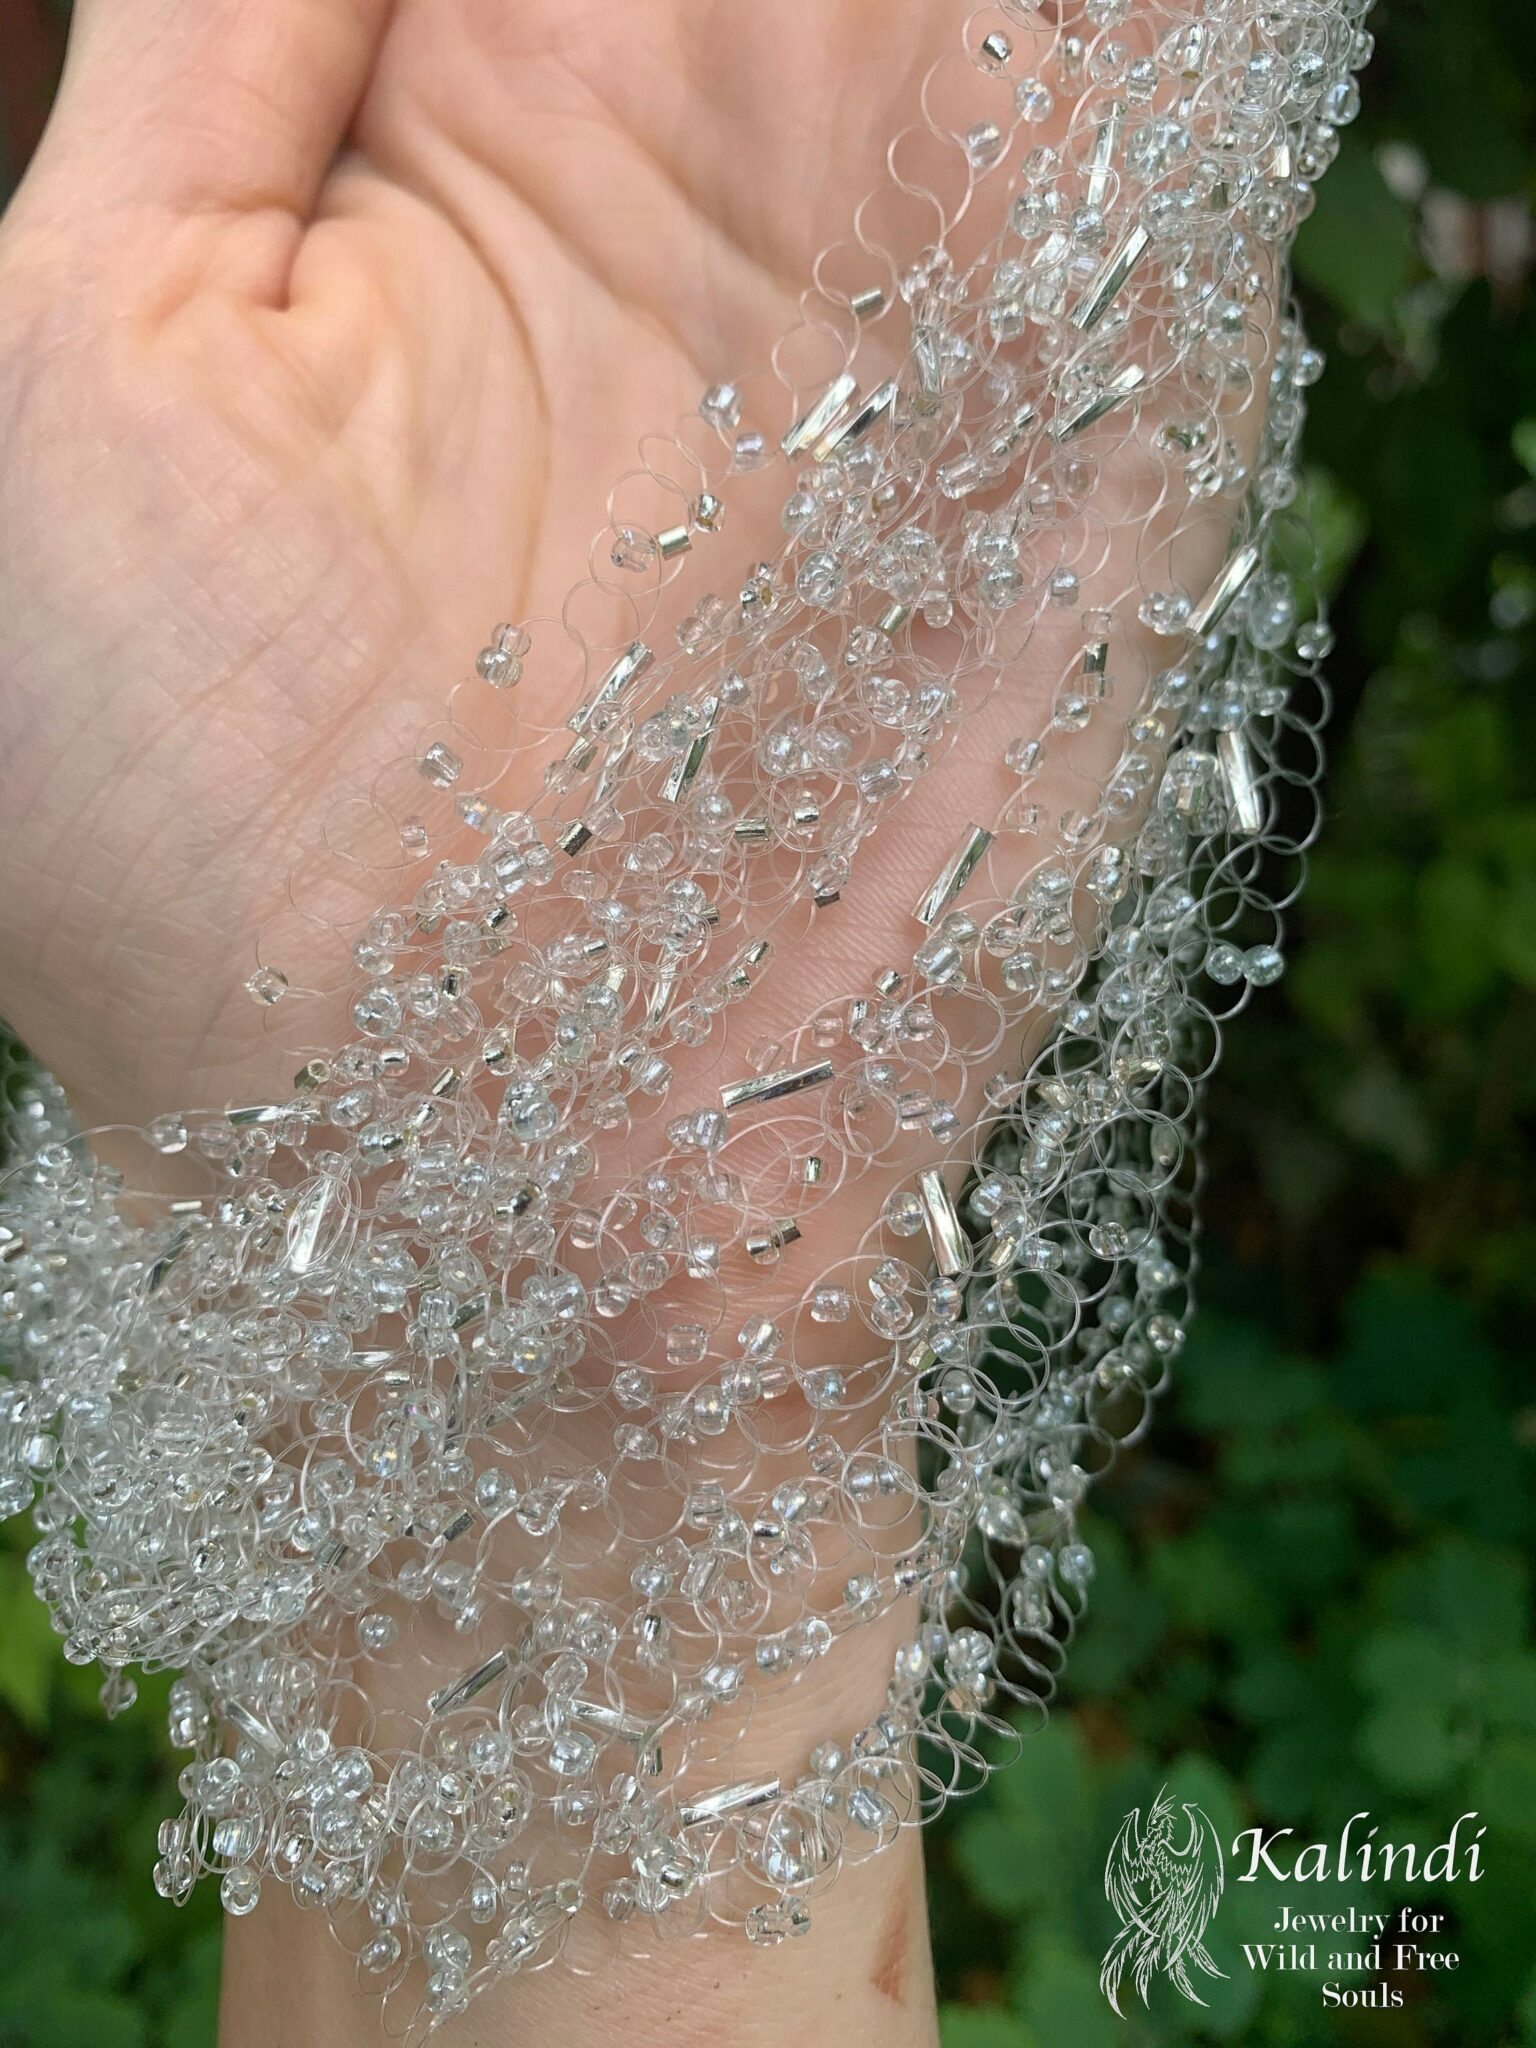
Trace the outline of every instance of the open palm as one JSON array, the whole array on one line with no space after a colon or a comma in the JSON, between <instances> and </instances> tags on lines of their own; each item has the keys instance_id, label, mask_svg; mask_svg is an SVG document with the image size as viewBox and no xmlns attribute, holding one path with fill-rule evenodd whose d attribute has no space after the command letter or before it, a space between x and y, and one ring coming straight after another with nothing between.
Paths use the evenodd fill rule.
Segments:
<instances>
[{"instance_id":1,"label":"open palm","mask_svg":"<svg viewBox=\"0 0 1536 2048\"><path fill-rule=\"evenodd\" d=\"M9 878L0 906L0 1008L64 1079L87 1119L231 1098L258 1057L260 1019L241 992L254 934L280 904L291 861L342 792L361 792L441 705L480 629L494 617L552 614L583 567L605 489L647 431L668 425L710 381L764 361L823 245L845 230L852 201L875 181L889 134L914 111L917 82L961 20L953 0L785 0L771 11L699 0L261 0L86 0L53 122L0 236L0 392L8 439L0 506L0 608L8 750L0 764L0 832Z\"/></svg>"},{"instance_id":2,"label":"open palm","mask_svg":"<svg viewBox=\"0 0 1536 2048\"><path fill-rule=\"evenodd\" d=\"M609 483L712 384L766 362L825 246L844 235L936 57L958 45L965 0L393 0L82 0L57 115L0 232L0 685L10 749L0 760L0 1010L65 1083L85 1121L275 1098L263 1013L242 991L256 933L281 916L295 858L318 844L339 797L364 795L442 710L479 632L496 619L553 618L585 570ZM860 905L797 938L790 987L742 1005L766 1045L912 946L916 896L952 851L959 820L997 818L1020 785L1001 768L1006 740L1042 728L1057 681L1083 662L1083 612L1107 611L1108 714L1090 736L1112 766L1138 684L1165 658L1125 599L1139 586L1202 592L1219 562L1258 432L1273 283L1260 253L1234 285L1247 355L1225 361L1217 394L1231 489L1192 509L1153 459L1159 379L1088 448L1071 531L1083 607L1042 605L944 762L934 791L860 854ZM510 701L480 693L529 800L582 676L535 665ZM767 1277L750 1294L764 1313L799 1299L813 1264L851 1255L898 1169L885 1160ZM880 1697L908 1614L899 1602L826 1667L830 1725L861 1725ZM1018 828L1019 873L1093 783L1070 759L1040 776L1040 825ZM712 585L723 590L781 536L733 510ZM900 2002L916 1862L909 1840L894 1921L898 1962L868 1974L877 1995ZM573 1423L572 1472L607 1459L611 1417L594 1408L590 1442ZM1124 34L1146 47L1180 11L1178 1L1131 10ZM766 1714L753 1728L766 1756L794 1747ZM457 1671L460 1640L410 1645ZM1010 9L1018 78L1030 70L1027 37ZM680 1054L677 1101L705 1100ZM1041 0L1038 35L1057 35L1056 7ZM958 1117L980 1116L978 1073Z\"/></svg>"}]
</instances>

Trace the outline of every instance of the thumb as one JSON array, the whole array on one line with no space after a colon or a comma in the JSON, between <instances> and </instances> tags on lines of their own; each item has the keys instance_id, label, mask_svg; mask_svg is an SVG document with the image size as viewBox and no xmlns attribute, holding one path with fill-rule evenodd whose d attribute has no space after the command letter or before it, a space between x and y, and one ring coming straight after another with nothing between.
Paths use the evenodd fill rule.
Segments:
<instances>
[{"instance_id":1,"label":"thumb","mask_svg":"<svg viewBox=\"0 0 1536 2048\"><path fill-rule=\"evenodd\" d=\"M163 208L175 213L240 213L275 208L305 218L357 107L389 14L392 0L77 0L59 96L27 181L28 189L64 180L76 205L86 202L109 215L123 206Z\"/></svg>"}]
</instances>

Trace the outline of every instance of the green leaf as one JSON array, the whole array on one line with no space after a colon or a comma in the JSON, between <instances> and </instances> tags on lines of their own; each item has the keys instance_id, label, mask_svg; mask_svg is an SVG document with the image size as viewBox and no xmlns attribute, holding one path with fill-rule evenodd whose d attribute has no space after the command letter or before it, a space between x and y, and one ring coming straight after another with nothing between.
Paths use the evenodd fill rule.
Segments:
<instances>
[{"instance_id":1,"label":"green leaf","mask_svg":"<svg viewBox=\"0 0 1536 2048\"><path fill-rule=\"evenodd\" d=\"M1132 1566L1124 1536L1115 1525L1097 1518L1083 1531L1099 1563L1093 1586L1091 1621L1073 1644L1070 1679L1075 1697L1116 1693L1155 1649L1168 1620L1162 1602Z\"/></svg>"},{"instance_id":2,"label":"green leaf","mask_svg":"<svg viewBox=\"0 0 1536 2048\"><path fill-rule=\"evenodd\" d=\"M1047 1914L1065 1906L1064 1880L1088 1848L1086 1833L1089 1804L1087 1763L1077 1726L1070 1718L1056 1717L1025 1740L1018 1758L993 1781L998 1797L959 1823L954 1846L955 1859L976 1900L1005 1918L1028 1908Z\"/></svg>"},{"instance_id":3,"label":"green leaf","mask_svg":"<svg viewBox=\"0 0 1536 2048\"><path fill-rule=\"evenodd\" d=\"M1447 1708L1463 1691L1463 1675L1448 1654L1445 1642L1430 1629L1406 1627L1376 1630L1362 1640L1354 1669L1364 1690L1388 1699L1401 1694L1431 1700Z\"/></svg>"},{"instance_id":4,"label":"green leaf","mask_svg":"<svg viewBox=\"0 0 1536 2048\"><path fill-rule=\"evenodd\" d=\"M1368 515L1357 497L1332 472L1320 467L1311 467L1303 474L1300 500L1303 516L1312 534L1317 556L1312 586L1328 597L1336 591L1367 538L1369 527Z\"/></svg>"},{"instance_id":5,"label":"green leaf","mask_svg":"<svg viewBox=\"0 0 1536 2048\"><path fill-rule=\"evenodd\" d=\"M6 1989L4 2026L7 2041L15 2041L29 2048L90 2048L149 2048L148 2017L126 1998L77 1989L67 1983L21 1984L11 1983Z\"/></svg>"},{"instance_id":6,"label":"green leaf","mask_svg":"<svg viewBox=\"0 0 1536 2048\"><path fill-rule=\"evenodd\" d=\"M1288 1720L1303 1710L1309 1697L1310 1679L1307 1666L1289 1647L1278 1642L1262 1642L1251 1646L1231 1681L1228 1695L1233 1709L1245 1719L1259 1724Z\"/></svg>"},{"instance_id":7,"label":"green leaf","mask_svg":"<svg viewBox=\"0 0 1536 2048\"><path fill-rule=\"evenodd\" d=\"M1489 1740L1479 1757L1470 1779L1469 1802L1487 1820L1496 1825L1500 1833L1517 1835L1527 1842L1536 1843L1536 1738L1526 1734L1505 1734Z\"/></svg>"},{"instance_id":8,"label":"green leaf","mask_svg":"<svg viewBox=\"0 0 1536 2048\"><path fill-rule=\"evenodd\" d=\"M156 2048L212 2048L217 2032L222 1942L222 1927L217 1924L191 1934L177 1958L180 1965L166 2016L163 2043Z\"/></svg>"},{"instance_id":9,"label":"green leaf","mask_svg":"<svg viewBox=\"0 0 1536 2048\"><path fill-rule=\"evenodd\" d=\"M0 1697L27 1727L39 1731L46 1722L50 1688L61 1663L59 1639L52 1629L46 1609L36 1596L21 1559L5 1553L0 1556Z\"/></svg>"},{"instance_id":10,"label":"green leaf","mask_svg":"<svg viewBox=\"0 0 1536 2048\"><path fill-rule=\"evenodd\" d=\"M945 2003L939 2009L939 2023L942 2048L1037 2048L1037 2038L1017 2016L1002 2008Z\"/></svg>"},{"instance_id":11,"label":"green leaf","mask_svg":"<svg viewBox=\"0 0 1536 2048\"><path fill-rule=\"evenodd\" d=\"M1494 934L1497 956L1509 973L1525 988L1536 988L1536 874L1523 874L1514 878L1502 893L1496 909Z\"/></svg>"},{"instance_id":12,"label":"green leaf","mask_svg":"<svg viewBox=\"0 0 1536 2048\"><path fill-rule=\"evenodd\" d=\"M1181 1367L1181 1406L1185 1419L1195 1428L1212 1432L1248 1430L1267 1434L1278 1422L1314 1409L1324 1396L1323 1383L1315 1370L1285 1356L1276 1346L1273 1335L1259 1325L1211 1313L1197 1318Z\"/></svg>"},{"instance_id":13,"label":"green leaf","mask_svg":"<svg viewBox=\"0 0 1536 2048\"><path fill-rule=\"evenodd\" d=\"M1298 238L1295 255L1296 273L1331 298L1344 316L1384 332L1393 325L1398 301L1409 285L1415 268L1411 224L1405 207L1388 188L1369 152L1353 140L1321 185L1317 205Z\"/></svg>"},{"instance_id":14,"label":"green leaf","mask_svg":"<svg viewBox=\"0 0 1536 2048\"><path fill-rule=\"evenodd\" d=\"M1229 1842L1244 1823L1241 1800L1231 1777L1208 1756L1186 1752L1175 1758L1163 1781L1176 1806L1187 1803L1197 1805L1206 1813L1220 1841Z\"/></svg>"},{"instance_id":15,"label":"green leaf","mask_svg":"<svg viewBox=\"0 0 1536 2048\"><path fill-rule=\"evenodd\" d=\"M1395 1559L1381 1578L1382 1607L1412 1625L1425 1624L1441 1634L1449 1653L1485 1654L1517 1647L1526 1640L1530 1584L1529 1569L1522 1557L1453 1533L1438 1538L1427 1548Z\"/></svg>"},{"instance_id":16,"label":"green leaf","mask_svg":"<svg viewBox=\"0 0 1536 2048\"><path fill-rule=\"evenodd\" d=\"M1048 1932L1030 1941L1016 1980L1016 2004L1028 2028L1045 2044L1071 2044L1071 2048L1124 2048L1123 2027L1100 1990L1097 1958Z\"/></svg>"},{"instance_id":17,"label":"green leaf","mask_svg":"<svg viewBox=\"0 0 1536 2048\"><path fill-rule=\"evenodd\" d=\"M1217 1532L1200 1526L1181 1537L1164 1541L1154 1552L1151 1563L1153 1580L1173 1613L1184 1625L1201 1632L1229 1633L1238 1637L1272 1627L1272 1594L1253 1571L1250 1559L1234 1553Z\"/></svg>"},{"instance_id":18,"label":"green leaf","mask_svg":"<svg viewBox=\"0 0 1536 2048\"><path fill-rule=\"evenodd\" d=\"M1496 971L1494 938L1497 908L1491 879L1482 866L1464 857L1445 855L1432 862L1420 877L1419 896L1420 953L1425 973L1419 992L1422 1007L1431 1014L1444 1015L1480 1002L1492 988Z\"/></svg>"},{"instance_id":19,"label":"green leaf","mask_svg":"<svg viewBox=\"0 0 1536 2048\"><path fill-rule=\"evenodd\" d=\"M1459 0L1453 35L1434 11L1400 6L1387 26L1391 76L1385 93L1398 124L1424 158L1435 183L1470 200L1484 202L1520 192L1529 178L1532 67L1525 11L1502 0Z\"/></svg>"},{"instance_id":20,"label":"green leaf","mask_svg":"<svg viewBox=\"0 0 1536 2048\"><path fill-rule=\"evenodd\" d=\"M1426 1111L1407 1078L1385 1060L1364 1060L1354 1065L1334 1099L1333 1110L1338 1127L1359 1147L1379 1150L1404 1174L1422 1174L1433 1164L1436 1136Z\"/></svg>"},{"instance_id":21,"label":"green leaf","mask_svg":"<svg viewBox=\"0 0 1536 2048\"><path fill-rule=\"evenodd\" d=\"M1336 1365L1336 1382L1343 1400L1359 1414L1378 1416L1439 1411L1468 1390L1487 1386L1493 1371L1493 1356L1467 1306L1423 1274L1400 1264L1379 1267L1354 1291L1346 1307L1344 1340Z\"/></svg>"},{"instance_id":22,"label":"green leaf","mask_svg":"<svg viewBox=\"0 0 1536 2048\"><path fill-rule=\"evenodd\" d=\"M1484 1673L1482 1699L1489 1721L1536 1734L1536 1651L1521 1649L1490 1658Z\"/></svg>"},{"instance_id":23,"label":"green leaf","mask_svg":"<svg viewBox=\"0 0 1536 2048\"><path fill-rule=\"evenodd\" d=\"M1444 1701L1411 1697L1390 1697L1380 1702L1363 1720L1356 1741L1357 1754L1383 1784L1399 1792L1428 1793L1445 1786L1467 1761L1467 1743L1454 1726Z\"/></svg>"}]
</instances>

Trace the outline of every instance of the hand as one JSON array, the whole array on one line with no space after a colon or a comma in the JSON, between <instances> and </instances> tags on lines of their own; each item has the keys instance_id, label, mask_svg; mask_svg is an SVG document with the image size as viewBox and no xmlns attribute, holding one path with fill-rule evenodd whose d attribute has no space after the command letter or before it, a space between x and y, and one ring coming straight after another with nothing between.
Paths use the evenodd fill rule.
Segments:
<instances>
[{"instance_id":1,"label":"hand","mask_svg":"<svg viewBox=\"0 0 1536 2048\"><path fill-rule=\"evenodd\" d=\"M769 11L689 0L399 0L80 0L53 122L0 231L0 400L7 440L0 494L0 585L8 746L0 763L0 835L9 880L0 912L0 1011L64 1080L86 1123L233 1099L262 1059L262 1018L242 991L256 933L282 905L289 869L342 797L361 794L439 710L495 618L555 614L585 562L607 484L712 381L764 363L823 245L845 232L852 202L875 182L888 136L915 110L917 81L961 17L949 0L788 0ZM569 674L531 675L518 708L537 722L539 688L570 689ZM750 542L727 535L733 571Z\"/></svg>"},{"instance_id":2,"label":"hand","mask_svg":"<svg viewBox=\"0 0 1536 2048\"><path fill-rule=\"evenodd\" d=\"M290 868L345 793L362 793L438 712L478 633L495 618L556 614L601 518L601 490L642 436L692 408L705 385L763 362L824 247L879 178L887 138L914 116L918 82L961 22L951 0L787 0L770 15L689 3L553 9L531 0L272 0L95 0L81 8L58 113L0 236L0 392L11 432L0 496L0 589L13 750L0 767L0 824L13 883L0 907L1 1006L92 1121L249 1096L273 1066L261 1014L243 993L253 935L281 911ZM712 1956L672 1973L604 1978L629 2020L639 1984L662 2036L670 1999L701 1998L711 2029L739 2042L781 2027L765 1985L804 2007L842 1995L891 2041L932 2031L912 1840L842 1887L812 1964L781 1955L723 1996ZM950 848L958 809L993 815L1001 742L1038 722L1078 630L1072 620L1038 635L1029 664L947 765L948 797L872 847L871 915L852 943L866 965L893 956L918 889ZM287 1943L286 2007L296 2039L341 2038L350 2024L331 1961L268 1907L231 1943L228 2042L254 2021L242 1990ZM592 1999L551 1974L520 1996L543 2028L596 2030ZM803 1016L809 991L849 986L848 939L816 935L783 1016ZM570 674L532 668L513 709L535 729L557 723L571 702ZM1147 567L1147 533L1128 526L1093 565L1101 602ZM1192 588L1223 545L1225 512L1187 548ZM1143 484L1133 449L1105 487L1123 515ZM750 530L727 535L727 575L768 548Z\"/></svg>"},{"instance_id":3,"label":"hand","mask_svg":"<svg viewBox=\"0 0 1536 2048\"><path fill-rule=\"evenodd\" d=\"M554 7L517 0L80 0L54 120L0 232L0 396L8 431L0 494L0 586L8 747L0 763L3 1013L65 1082L85 1123L240 1097L271 1064L260 1015L242 991L254 936L280 906L291 864L337 802L415 741L493 618L556 613L600 518L600 490L644 434L692 407L706 384L764 361L823 245L840 232L958 10L934 0L790 0L769 12L688 1ZM229 1942L226 2040L254 2022L242 1990L253 1973L278 2039L338 2040L375 2023L322 1929L274 1899ZM851 1959L889 2040L932 2025L914 1844L847 1889L844 1937L829 1926L817 1999L843 1997ZM698 1966L608 1984L636 2024L636 1992L664 2020ZM704 1987L713 2021L745 2040L749 2018L717 1987ZM807 1965L803 1952L755 1969L753 1999Z\"/></svg>"}]
</instances>

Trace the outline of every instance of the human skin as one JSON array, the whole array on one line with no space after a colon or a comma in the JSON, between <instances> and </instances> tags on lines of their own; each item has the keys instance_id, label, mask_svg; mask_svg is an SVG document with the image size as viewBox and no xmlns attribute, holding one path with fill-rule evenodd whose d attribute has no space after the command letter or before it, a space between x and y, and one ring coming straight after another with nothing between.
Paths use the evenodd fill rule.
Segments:
<instances>
[{"instance_id":1,"label":"human skin","mask_svg":"<svg viewBox=\"0 0 1536 2048\"><path fill-rule=\"evenodd\" d=\"M605 483L710 383L765 361L824 245L845 233L853 201L879 181L887 138L913 117L919 80L965 19L955 0L781 0L772 10L699 0L79 0L55 115L0 230L0 689L7 745L0 757L0 1011L64 1083L85 1125L252 1097L273 1067L263 1016L244 993L254 934L280 911L289 870L343 793L363 791L433 718L493 619L552 615L584 566ZM866 2039L904 2048L937 2033L915 1834L818 1904L814 1935L764 1956L721 1934L636 1962L598 1947L481 1998L451 2037L467 2044L534 2036L571 2048L623 2031L628 2043ZM378 2017L320 1920L273 1896L226 1939L223 2048L326 2048L377 2039ZM950 849L956 814L995 815L1001 746L1042 717L1078 630L1071 620L1043 628L1014 692L945 763L945 798L870 846L860 943L871 965L910 952L910 903ZM849 1726L878 1706L891 1643L867 1632L816 1706ZM805 1015L808 991L846 986L847 964L810 946L773 1027ZM1228 507L1187 548L1179 570L1194 588L1220 556ZM1131 580L1117 541L1096 566L1101 598ZM1103 488L1132 507L1143 484L1132 456ZM532 674L521 692L531 723L561 716ZM794 1754L796 1703L772 1734ZM767 551L732 533L731 563Z\"/></svg>"}]
</instances>

